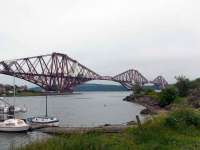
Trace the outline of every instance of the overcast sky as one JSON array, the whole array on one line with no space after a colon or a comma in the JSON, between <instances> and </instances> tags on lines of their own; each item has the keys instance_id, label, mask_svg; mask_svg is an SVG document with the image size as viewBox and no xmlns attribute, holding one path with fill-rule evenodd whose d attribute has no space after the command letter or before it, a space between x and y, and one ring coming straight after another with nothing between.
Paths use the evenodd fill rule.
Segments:
<instances>
[{"instance_id":1,"label":"overcast sky","mask_svg":"<svg viewBox=\"0 0 200 150\"><path fill-rule=\"evenodd\" d=\"M60 52L65 53L96 72L103 75L115 75L131 68L137 69L146 77L150 80L154 78L158 75L163 75L169 82L173 82L175 75L183 74L192 79L200 77L200 8L200 0L0 0L0 60L10 59L51 53L54 52ZM10 78L0 75L0 82L10 82Z\"/></svg>"}]
</instances>

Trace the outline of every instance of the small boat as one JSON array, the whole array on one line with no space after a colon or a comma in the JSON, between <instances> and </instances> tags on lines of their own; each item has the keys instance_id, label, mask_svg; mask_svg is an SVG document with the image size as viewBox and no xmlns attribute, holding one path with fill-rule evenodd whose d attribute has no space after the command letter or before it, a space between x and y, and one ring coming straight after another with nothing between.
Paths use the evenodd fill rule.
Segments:
<instances>
[{"instance_id":1,"label":"small boat","mask_svg":"<svg viewBox=\"0 0 200 150\"><path fill-rule=\"evenodd\" d=\"M59 126L59 119L58 119L55 117L49 117L47 113L47 95L46 97L46 112L45 116L37 117L32 117L27 119L27 122L31 124L37 124L47 126L55 126L53 127L58 126Z\"/></svg>"},{"instance_id":2,"label":"small boat","mask_svg":"<svg viewBox=\"0 0 200 150\"><path fill-rule=\"evenodd\" d=\"M53 117L49 117L43 116L45 117L35 117L29 118L26 120L30 123L35 124L39 124L49 126L54 126L52 127L59 126L59 120L57 118Z\"/></svg>"},{"instance_id":3,"label":"small boat","mask_svg":"<svg viewBox=\"0 0 200 150\"><path fill-rule=\"evenodd\" d=\"M18 119L12 118L14 119L10 119L3 121L5 122L0 122L0 132L25 132L29 130L29 125L24 122L24 120Z\"/></svg>"}]
</instances>

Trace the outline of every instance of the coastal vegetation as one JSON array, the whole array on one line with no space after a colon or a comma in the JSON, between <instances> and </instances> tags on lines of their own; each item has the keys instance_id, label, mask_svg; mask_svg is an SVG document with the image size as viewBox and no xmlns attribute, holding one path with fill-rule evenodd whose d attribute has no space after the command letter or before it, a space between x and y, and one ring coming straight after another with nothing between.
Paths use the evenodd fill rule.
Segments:
<instances>
[{"instance_id":1,"label":"coastal vegetation","mask_svg":"<svg viewBox=\"0 0 200 150\"><path fill-rule=\"evenodd\" d=\"M191 108L182 108L169 113L170 114L164 114L154 117L143 124L142 128L136 127L130 127L125 131L121 133L114 134L95 132L87 133L83 134L63 135L57 135L52 138L42 141L35 142L24 147L17 149L20 150L38 150L36 149L45 150L63 150L67 149L78 150L159 150L193 150L200 149L199 139L200 135L200 116L199 112Z\"/></svg>"}]
</instances>

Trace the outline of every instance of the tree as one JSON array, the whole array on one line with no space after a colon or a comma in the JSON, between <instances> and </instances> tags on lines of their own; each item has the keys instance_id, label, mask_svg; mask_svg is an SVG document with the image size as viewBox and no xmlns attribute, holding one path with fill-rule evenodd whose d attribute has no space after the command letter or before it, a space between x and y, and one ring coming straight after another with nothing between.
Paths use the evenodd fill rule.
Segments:
<instances>
[{"instance_id":1,"label":"tree","mask_svg":"<svg viewBox=\"0 0 200 150\"><path fill-rule=\"evenodd\" d=\"M187 96L190 88L190 83L189 79L188 79L184 76L177 76L179 77L175 77L177 81L177 83L175 85L178 90L178 95L182 97Z\"/></svg>"},{"instance_id":2,"label":"tree","mask_svg":"<svg viewBox=\"0 0 200 150\"><path fill-rule=\"evenodd\" d=\"M170 104L176 99L177 95L177 91L175 87L169 87L167 88L162 90L160 94L160 105L161 107L165 107L165 106Z\"/></svg>"}]
</instances>

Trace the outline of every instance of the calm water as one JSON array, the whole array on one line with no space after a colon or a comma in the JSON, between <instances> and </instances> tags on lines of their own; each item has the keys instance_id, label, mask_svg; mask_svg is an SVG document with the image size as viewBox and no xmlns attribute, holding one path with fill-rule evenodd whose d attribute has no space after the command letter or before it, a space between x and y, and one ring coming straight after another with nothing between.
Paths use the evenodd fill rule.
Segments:
<instances>
[{"instance_id":1,"label":"calm water","mask_svg":"<svg viewBox=\"0 0 200 150\"><path fill-rule=\"evenodd\" d=\"M70 95L60 96L48 96L48 112L49 116L57 116L60 120L60 125L66 127L71 126L75 127L96 126L106 124L116 124L125 123L132 120L135 120L135 116L140 114L139 113L144 107L139 105L123 101L124 97L130 94L129 92L86 92L82 93L75 93ZM21 114L17 117L24 118L35 116L40 116L45 114L45 97L40 96L36 97L17 97L15 101L16 106L24 106L24 105L28 108L28 112L25 114ZM48 135L37 132L33 132L26 134L12 134L0 133L0 149L5 149L9 148L9 145L17 144L20 145L29 142L33 140L42 138ZM8 98L9 103L13 103L13 98Z\"/></svg>"}]
</instances>

